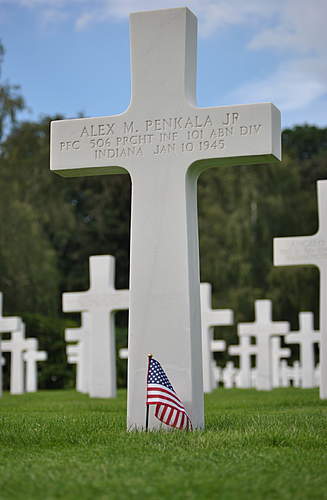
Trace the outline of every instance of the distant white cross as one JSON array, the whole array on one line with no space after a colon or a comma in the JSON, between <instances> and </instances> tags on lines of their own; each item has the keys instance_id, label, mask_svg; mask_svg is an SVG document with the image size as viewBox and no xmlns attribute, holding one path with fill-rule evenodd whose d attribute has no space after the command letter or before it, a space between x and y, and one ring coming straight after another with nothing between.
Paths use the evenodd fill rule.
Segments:
<instances>
[{"instance_id":1,"label":"distant white cross","mask_svg":"<svg viewBox=\"0 0 327 500\"><path fill-rule=\"evenodd\" d=\"M78 392L85 393L84 378L83 366L82 359L82 342L77 344L70 344L66 345L66 350L67 360L69 364L76 364L76 389Z\"/></svg>"},{"instance_id":2,"label":"distant white cross","mask_svg":"<svg viewBox=\"0 0 327 500\"><path fill-rule=\"evenodd\" d=\"M301 387L302 373L302 371L301 366L299 361L294 361L292 368L292 376L293 386L296 387Z\"/></svg>"},{"instance_id":3,"label":"distant white cross","mask_svg":"<svg viewBox=\"0 0 327 500\"><path fill-rule=\"evenodd\" d=\"M91 256L89 260L90 272L90 287L88 291L82 292L71 292L63 294L63 312L88 312L90 316L89 325L92 338L90 352L89 393L91 397L102 397L107 398L116 396L116 367L115 334L114 315L115 311L129 309L129 290L115 290L115 259L111 256L104 256Z\"/></svg>"},{"instance_id":4,"label":"distant white cross","mask_svg":"<svg viewBox=\"0 0 327 500\"><path fill-rule=\"evenodd\" d=\"M257 353L257 346L251 343L251 338L245 335L239 336L239 345L231 345L228 347L228 351L231 356L239 356L240 376L240 381L239 386L242 388L248 388L252 387L251 376L251 356L256 355Z\"/></svg>"},{"instance_id":5,"label":"distant white cross","mask_svg":"<svg viewBox=\"0 0 327 500\"><path fill-rule=\"evenodd\" d=\"M199 174L211 166L270 163L280 158L280 113L271 103L203 108L196 107L196 56L197 20L187 7L131 14L130 18L131 28L131 67L132 89L131 102L127 110L119 115L51 122L51 169L62 176L76 176L129 173L132 184L130 289L128 391L128 429L144 429L147 361L147 354L152 353L162 364L191 417L194 428L201 428L204 424L202 369L197 214L197 181ZM149 428L156 428L160 424L150 413Z\"/></svg>"},{"instance_id":6,"label":"distant white cross","mask_svg":"<svg viewBox=\"0 0 327 500\"><path fill-rule=\"evenodd\" d=\"M220 383L222 380L222 368L216 364L215 360L213 363L213 370L215 378L216 384L217 385L219 385L219 381Z\"/></svg>"},{"instance_id":7,"label":"distant white cross","mask_svg":"<svg viewBox=\"0 0 327 500\"><path fill-rule=\"evenodd\" d=\"M25 362L26 366L26 382L25 384L26 392L36 392L38 387L38 381L37 364L39 361L43 361L47 360L47 351L38 351L38 342L36 338L30 338L26 339L29 343L28 349L23 353L23 358Z\"/></svg>"},{"instance_id":8,"label":"distant white cross","mask_svg":"<svg viewBox=\"0 0 327 500\"><path fill-rule=\"evenodd\" d=\"M311 388L315 387L315 377L314 372L315 368L314 353L314 344L320 342L320 332L314 329L314 317L312 312L301 312L299 315L299 331L292 331L286 335L285 340L287 344L299 344L300 348L300 361L302 373L301 377L302 381L302 388Z\"/></svg>"},{"instance_id":9,"label":"distant white cross","mask_svg":"<svg viewBox=\"0 0 327 500\"><path fill-rule=\"evenodd\" d=\"M11 333L11 338L8 340L3 340L1 343L3 352L10 352L11 356L10 381L10 390L11 394L23 394L25 386L24 381L24 366L23 353L31 347L32 343L32 339L25 339L25 324L21 323L20 329Z\"/></svg>"},{"instance_id":10,"label":"distant white cross","mask_svg":"<svg viewBox=\"0 0 327 500\"><path fill-rule=\"evenodd\" d=\"M293 375L292 370L293 372L292 367L288 365L287 360L283 359L280 362L280 386L283 387L289 387Z\"/></svg>"},{"instance_id":11,"label":"distant white cross","mask_svg":"<svg viewBox=\"0 0 327 500\"><path fill-rule=\"evenodd\" d=\"M272 367L272 384L273 388L280 387L280 362L282 358L288 358L291 356L291 352L290 348L285 347L281 347L281 337L277 336L271 338L271 345Z\"/></svg>"},{"instance_id":12,"label":"distant white cross","mask_svg":"<svg viewBox=\"0 0 327 500\"><path fill-rule=\"evenodd\" d=\"M274 265L279 266L302 265L312 265L317 266L320 272L320 324L319 328L321 336L320 339L320 367L321 371L320 384L320 399L327 399L327 214L327 180L322 180L317 182L318 196L318 206L319 230L312 236L289 237L281 238L274 238Z\"/></svg>"},{"instance_id":13,"label":"distant white cross","mask_svg":"<svg viewBox=\"0 0 327 500\"><path fill-rule=\"evenodd\" d=\"M233 388L235 385L235 379L237 375L237 371L238 371L235 367L233 362L229 361L226 363L226 367L222 370L222 379L224 384L224 388Z\"/></svg>"},{"instance_id":14,"label":"distant white cross","mask_svg":"<svg viewBox=\"0 0 327 500\"><path fill-rule=\"evenodd\" d=\"M255 300L255 321L247 323L238 323L238 336L254 336L256 339L257 352L256 363L257 372L256 373L256 385L259 390L272 390L272 371L271 348L271 337L275 335L285 335L289 330L289 322L273 321L272 318L272 304L270 300Z\"/></svg>"},{"instance_id":15,"label":"distant white cross","mask_svg":"<svg viewBox=\"0 0 327 500\"><path fill-rule=\"evenodd\" d=\"M66 342L78 342L80 355L78 361L78 366L76 372L80 380L78 385L79 389L79 392L88 393L89 389L91 359L92 343L94 340L91 330L91 320L90 313L86 312L81 312L81 328L69 328L65 329L65 338Z\"/></svg>"},{"instance_id":16,"label":"distant white cross","mask_svg":"<svg viewBox=\"0 0 327 500\"><path fill-rule=\"evenodd\" d=\"M212 362L214 359L212 353L212 346L218 344L213 344L213 340L214 326L225 325L233 325L233 311L229 309L212 309L212 291L211 284L207 283L201 283L200 288L201 310L202 345L203 382L205 394L211 392L216 386L216 382ZM224 351L225 349L225 341L224 343Z\"/></svg>"},{"instance_id":17,"label":"distant white cross","mask_svg":"<svg viewBox=\"0 0 327 500\"><path fill-rule=\"evenodd\" d=\"M0 359L1 357L1 333L10 333L21 328L21 318L17 317L4 317L3 314L3 295L1 291L0 293ZM3 385L2 378L2 363L0 363L0 398L2 395L2 389Z\"/></svg>"}]
</instances>

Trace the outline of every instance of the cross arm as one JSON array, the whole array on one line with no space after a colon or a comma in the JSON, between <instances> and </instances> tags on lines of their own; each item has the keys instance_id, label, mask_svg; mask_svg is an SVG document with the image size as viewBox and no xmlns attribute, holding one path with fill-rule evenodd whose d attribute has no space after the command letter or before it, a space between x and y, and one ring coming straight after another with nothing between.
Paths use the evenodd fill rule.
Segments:
<instances>
[{"instance_id":1,"label":"cross arm","mask_svg":"<svg viewBox=\"0 0 327 500\"><path fill-rule=\"evenodd\" d=\"M225 351L226 347L226 342L223 340L213 340L211 343L211 350L214 352L221 352Z\"/></svg>"},{"instance_id":2,"label":"cross arm","mask_svg":"<svg viewBox=\"0 0 327 500\"><path fill-rule=\"evenodd\" d=\"M28 338L26 339L25 340L25 349L28 351L32 350L36 351L38 348L38 339L36 338Z\"/></svg>"},{"instance_id":3,"label":"cross arm","mask_svg":"<svg viewBox=\"0 0 327 500\"><path fill-rule=\"evenodd\" d=\"M12 345L12 341L10 340L2 340L0 344L1 344L1 350L4 352L11 352Z\"/></svg>"},{"instance_id":4,"label":"cross arm","mask_svg":"<svg viewBox=\"0 0 327 500\"><path fill-rule=\"evenodd\" d=\"M320 259L327 256L327 248L321 241L317 235L310 236L288 237L274 238L274 247L273 251L274 257L274 266L315 265L319 267L319 263Z\"/></svg>"},{"instance_id":5,"label":"cross arm","mask_svg":"<svg viewBox=\"0 0 327 500\"><path fill-rule=\"evenodd\" d=\"M125 130L131 133L130 124L123 120L122 115L97 118L87 118L64 120L59 120L51 122L50 140L50 170L54 171L62 176L69 177L95 175L104 175L120 173L127 173L125 169L120 166L124 159L124 155L120 149L120 156L117 149L120 145L120 136L122 143Z\"/></svg>"},{"instance_id":6,"label":"cross arm","mask_svg":"<svg viewBox=\"0 0 327 500\"><path fill-rule=\"evenodd\" d=\"M79 353L80 353L80 349L79 345L67 345L66 348L66 352L67 356L78 357Z\"/></svg>"},{"instance_id":7,"label":"cross arm","mask_svg":"<svg viewBox=\"0 0 327 500\"><path fill-rule=\"evenodd\" d=\"M65 330L65 341L68 342L76 342L82 340L83 336L84 330L83 328L68 328L66 329Z\"/></svg>"},{"instance_id":8,"label":"cross arm","mask_svg":"<svg viewBox=\"0 0 327 500\"><path fill-rule=\"evenodd\" d=\"M200 172L211 166L262 163L276 161L281 159L280 134L280 111L270 103L202 108L198 108L188 103L184 104L169 112L169 105L148 111L130 110L123 114L110 117L54 121L51 125L51 155L50 169L63 176L99 175L131 172L141 168L144 163L157 164L171 159L188 167L196 162L196 167Z\"/></svg>"},{"instance_id":9,"label":"cross arm","mask_svg":"<svg viewBox=\"0 0 327 500\"><path fill-rule=\"evenodd\" d=\"M208 312L207 312L206 316L207 326L232 325L233 323L233 311L229 309L223 309L219 310L215 310Z\"/></svg>"},{"instance_id":10,"label":"cross arm","mask_svg":"<svg viewBox=\"0 0 327 500\"><path fill-rule=\"evenodd\" d=\"M200 169L218 165L234 165L264 163L277 161L281 160L281 124L280 111L271 103L252 104L203 108L197 108L196 111L203 126L201 141L193 141L194 150L198 151L197 165ZM192 138L192 133L187 135Z\"/></svg>"},{"instance_id":11,"label":"cross arm","mask_svg":"<svg viewBox=\"0 0 327 500\"><path fill-rule=\"evenodd\" d=\"M22 321L21 318L17 317L2 317L4 318L0 318L0 331L1 333L6 332L11 332L20 330L22 325Z\"/></svg>"},{"instance_id":12,"label":"cross arm","mask_svg":"<svg viewBox=\"0 0 327 500\"><path fill-rule=\"evenodd\" d=\"M47 352L45 351L37 351L29 350L23 353L23 357L24 361L46 361L47 359Z\"/></svg>"},{"instance_id":13,"label":"cross arm","mask_svg":"<svg viewBox=\"0 0 327 500\"><path fill-rule=\"evenodd\" d=\"M63 312L81 312L84 308L83 303L85 302L85 310L87 310L86 302L87 302L88 291L84 292L66 292L62 294L62 304Z\"/></svg>"}]
</instances>

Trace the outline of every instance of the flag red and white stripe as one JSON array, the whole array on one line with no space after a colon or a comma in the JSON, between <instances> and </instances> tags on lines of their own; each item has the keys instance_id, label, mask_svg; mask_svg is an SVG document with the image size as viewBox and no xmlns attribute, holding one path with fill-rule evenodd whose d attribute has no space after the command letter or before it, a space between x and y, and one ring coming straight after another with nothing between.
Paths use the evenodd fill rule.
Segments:
<instances>
[{"instance_id":1,"label":"flag red and white stripe","mask_svg":"<svg viewBox=\"0 0 327 500\"><path fill-rule=\"evenodd\" d=\"M185 409L183 404L175 392L160 364L157 360L150 357L147 381L147 405L155 405L155 416L165 424L181 430L186 429L192 429L191 421Z\"/></svg>"}]
</instances>

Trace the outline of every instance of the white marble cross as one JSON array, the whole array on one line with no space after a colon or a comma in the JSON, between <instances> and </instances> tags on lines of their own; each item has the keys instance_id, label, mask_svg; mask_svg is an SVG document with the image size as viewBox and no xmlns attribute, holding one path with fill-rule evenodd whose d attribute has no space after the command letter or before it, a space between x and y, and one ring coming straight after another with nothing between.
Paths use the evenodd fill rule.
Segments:
<instances>
[{"instance_id":1,"label":"white marble cross","mask_svg":"<svg viewBox=\"0 0 327 500\"><path fill-rule=\"evenodd\" d=\"M116 364L114 315L115 311L129 309L129 290L115 290L115 259L111 256L106 255L102 256L91 256L89 260L90 274L90 287L88 291L63 293L63 312L89 312L90 318L89 322L90 336L92 336L90 352L89 391L90 396L107 398L116 396Z\"/></svg>"},{"instance_id":2,"label":"white marble cross","mask_svg":"<svg viewBox=\"0 0 327 500\"><path fill-rule=\"evenodd\" d=\"M212 362L214 359L212 354L213 352L212 348L213 336L214 331L213 327L221 325L233 325L233 311L229 309L222 309L212 310L212 291L211 284L207 283L201 283L200 288L201 312L202 344L203 385L204 392L207 393L211 392L216 386L216 382ZM225 349L225 342L224 344L224 351Z\"/></svg>"},{"instance_id":3,"label":"white marble cross","mask_svg":"<svg viewBox=\"0 0 327 500\"><path fill-rule=\"evenodd\" d=\"M22 322L19 330L12 332L10 340L3 340L1 343L3 352L10 352L11 357L10 378L10 393L18 395L24 393L25 386L24 381L24 366L23 353L31 347L33 343L33 339L25 339L25 324Z\"/></svg>"},{"instance_id":4,"label":"white marble cross","mask_svg":"<svg viewBox=\"0 0 327 500\"><path fill-rule=\"evenodd\" d=\"M228 351L231 356L239 356L239 367L240 372L239 377L240 378L239 385L240 388L248 388L252 387L251 376L251 356L257 354L257 346L251 343L251 338L245 335L239 336L239 345L231 345L228 347Z\"/></svg>"},{"instance_id":5,"label":"white marble cross","mask_svg":"<svg viewBox=\"0 0 327 500\"><path fill-rule=\"evenodd\" d=\"M281 335L286 334L289 330L289 322L273 321L272 318L272 304L270 300L255 300L255 321L247 323L238 323L238 336L254 336L256 339L257 352L256 361L257 374L256 372L256 385L259 390L272 390L272 370L271 347L271 337L275 335Z\"/></svg>"},{"instance_id":6,"label":"white marble cross","mask_svg":"<svg viewBox=\"0 0 327 500\"><path fill-rule=\"evenodd\" d=\"M280 362L282 358L289 358L291 355L291 349L286 347L281 347L281 336L271 337L271 341L272 371L272 387L275 388L280 387Z\"/></svg>"},{"instance_id":7,"label":"white marble cross","mask_svg":"<svg viewBox=\"0 0 327 500\"><path fill-rule=\"evenodd\" d=\"M235 381L237 374L238 370L235 367L233 362L229 361L228 360L225 367L222 371L222 379L224 384L224 388L233 388L235 385Z\"/></svg>"},{"instance_id":8,"label":"white marble cross","mask_svg":"<svg viewBox=\"0 0 327 500\"><path fill-rule=\"evenodd\" d=\"M1 291L0 294L0 359L1 357L1 334L4 333L11 333L16 330L19 330L21 327L21 318L17 317L4 317L3 314L3 295ZM0 398L2 395L2 389L3 385L2 378L2 363L0 363Z\"/></svg>"},{"instance_id":9,"label":"white marble cross","mask_svg":"<svg viewBox=\"0 0 327 500\"><path fill-rule=\"evenodd\" d=\"M321 336L320 341L320 365L321 369L320 388L320 395L321 399L327 399L327 214L327 180L322 180L317 182L318 196L318 206L319 228L318 232L311 236L274 238L274 265L279 266L302 265L313 265L317 266L320 272L320 324L319 328Z\"/></svg>"},{"instance_id":10,"label":"white marble cross","mask_svg":"<svg viewBox=\"0 0 327 500\"><path fill-rule=\"evenodd\" d=\"M38 387L38 383L37 362L47 360L47 351L38 351L38 342L36 338L25 339L29 342L28 348L23 354L23 359L26 365L26 369L25 386L26 392L36 392Z\"/></svg>"},{"instance_id":11,"label":"white marble cross","mask_svg":"<svg viewBox=\"0 0 327 500\"><path fill-rule=\"evenodd\" d=\"M223 371L221 367L217 365L215 361L213 363L213 370L215 378L216 384L217 385L219 385L219 382L223 381L222 376L222 371Z\"/></svg>"},{"instance_id":12,"label":"white marble cross","mask_svg":"<svg viewBox=\"0 0 327 500\"><path fill-rule=\"evenodd\" d=\"M293 362L292 371L291 375L294 387L301 387L302 375L302 369L299 361L298 360Z\"/></svg>"},{"instance_id":13,"label":"white marble cross","mask_svg":"<svg viewBox=\"0 0 327 500\"><path fill-rule=\"evenodd\" d=\"M76 391L83 393L85 393L84 378L85 370L83 373L82 352L82 342L77 344L70 344L66 345L66 350L67 360L69 364L76 364Z\"/></svg>"},{"instance_id":14,"label":"white marble cross","mask_svg":"<svg viewBox=\"0 0 327 500\"><path fill-rule=\"evenodd\" d=\"M295 386L295 385L298 381L297 376L298 378L299 372L298 367L299 366L295 365L295 370L293 366L288 365L287 360L283 359L280 362L280 368L279 366L280 376L280 387L288 387L291 385L291 381L293 381L293 385Z\"/></svg>"},{"instance_id":15,"label":"white marble cross","mask_svg":"<svg viewBox=\"0 0 327 500\"><path fill-rule=\"evenodd\" d=\"M119 115L51 122L51 170L63 176L76 176L127 173L131 176L132 185L130 290L128 388L127 429L144 429L147 362L147 354L152 353L161 363L191 417L193 428L203 428L204 422L202 371L197 211L197 178L206 168L217 165L234 165L272 162L280 159L280 112L270 103L203 108L196 107L196 61L197 19L187 8L134 13L130 16L131 34L131 102L127 110ZM150 411L149 429L160 426Z\"/></svg>"},{"instance_id":16,"label":"white marble cross","mask_svg":"<svg viewBox=\"0 0 327 500\"><path fill-rule=\"evenodd\" d=\"M301 312L299 315L299 331L292 331L286 335L285 340L287 344L299 344L300 350L300 361L302 372L301 380L302 380L302 388L311 388L315 387L315 377L314 372L315 368L314 353L314 344L320 342L320 332L314 329L314 317L312 312Z\"/></svg>"},{"instance_id":17,"label":"white marble cross","mask_svg":"<svg viewBox=\"0 0 327 500\"><path fill-rule=\"evenodd\" d=\"M80 355L79 356L77 372L80 380L78 387L79 392L88 393L89 382L90 378L91 355L93 338L91 330L91 320L90 313L86 312L81 312L81 328L69 328L65 329L65 338L66 342L78 342Z\"/></svg>"}]
</instances>

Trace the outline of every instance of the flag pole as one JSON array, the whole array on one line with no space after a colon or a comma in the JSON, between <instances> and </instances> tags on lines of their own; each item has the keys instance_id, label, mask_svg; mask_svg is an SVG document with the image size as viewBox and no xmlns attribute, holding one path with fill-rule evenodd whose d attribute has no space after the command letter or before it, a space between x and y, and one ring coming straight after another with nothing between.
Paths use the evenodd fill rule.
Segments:
<instances>
[{"instance_id":1,"label":"flag pole","mask_svg":"<svg viewBox=\"0 0 327 500\"><path fill-rule=\"evenodd\" d=\"M147 392L146 394L146 426L145 431L148 432L149 414L149 406L147 400ZM152 354L148 354L148 363L147 376L146 385L146 389L147 391L148 378L150 367L150 363L153 356Z\"/></svg>"}]
</instances>

